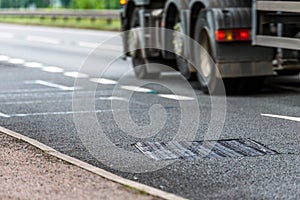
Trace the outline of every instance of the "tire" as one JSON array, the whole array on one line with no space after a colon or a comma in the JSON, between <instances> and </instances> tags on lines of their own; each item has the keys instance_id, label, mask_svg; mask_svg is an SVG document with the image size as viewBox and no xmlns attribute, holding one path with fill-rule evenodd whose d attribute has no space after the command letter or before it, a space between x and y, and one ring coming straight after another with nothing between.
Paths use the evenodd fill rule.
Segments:
<instances>
[{"instance_id":1,"label":"tire","mask_svg":"<svg viewBox=\"0 0 300 200\"><path fill-rule=\"evenodd\" d=\"M145 56L143 56L143 49L140 48L141 40L140 36L139 31L134 29L141 27L140 26L139 13L139 8L134 8L132 16L130 22L130 31L128 35L127 45L129 48L130 53L129 54L132 58L132 63L134 71L136 78L141 79L157 79L160 75L161 74L157 72L155 73L150 73L149 70L149 65L152 63L157 63L156 59L152 58L145 58Z\"/></svg>"},{"instance_id":2,"label":"tire","mask_svg":"<svg viewBox=\"0 0 300 200\"><path fill-rule=\"evenodd\" d=\"M197 75L201 90L207 94L215 94L220 95L230 94L235 93L237 88L236 81L235 79L222 80L218 74L215 63L215 59L212 52L211 40L208 33L209 27L204 13L201 12L197 19L194 36L196 41L200 44L200 49L195 47L195 54L194 56L197 67Z\"/></svg>"},{"instance_id":3,"label":"tire","mask_svg":"<svg viewBox=\"0 0 300 200\"><path fill-rule=\"evenodd\" d=\"M194 57L196 61L198 73L197 73L200 86L203 92L207 94L212 94L223 95L225 91L227 95L244 94L256 93L260 90L264 81L264 77L254 77L232 78L227 78L221 79L215 63L215 58L213 57L211 40L209 35L209 27L204 13L201 12L197 20L194 34L195 40L199 43L202 48L199 49L195 48L195 53Z\"/></svg>"},{"instance_id":4,"label":"tire","mask_svg":"<svg viewBox=\"0 0 300 200\"><path fill-rule=\"evenodd\" d=\"M190 69L190 63L188 63L188 61L182 57L184 50L184 44L183 37L181 37L181 34L178 34L174 33L173 38L174 51L176 60L177 66L180 72L186 79L190 81L194 81L197 80L197 75L195 72L191 72ZM178 16L177 16L175 20L175 23L173 27L173 30L180 33L183 33L183 29L182 25Z\"/></svg>"}]
</instances>

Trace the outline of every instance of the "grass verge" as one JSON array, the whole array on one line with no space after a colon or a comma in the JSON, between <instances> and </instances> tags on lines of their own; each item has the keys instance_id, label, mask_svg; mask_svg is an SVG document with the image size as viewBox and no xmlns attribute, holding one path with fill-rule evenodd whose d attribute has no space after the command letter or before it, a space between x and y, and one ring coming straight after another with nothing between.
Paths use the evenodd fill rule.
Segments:
<instances>
[{"instance_id":1,"label":"grass verge","mask_svg":"<svg viewBox=\"0 0 300 200\"><path fill-rule=\"evenodd\" d=\"M44 19L40 18L22 17L14 17L0 16L0 23L11 23L15 24L34 25L46 26L59 27L73 28L90 29L98 30L115 31L119 31L121 26L120 21L121 20L115 19L114 19L109 22L105 19L98 19L93 21L87 18L87 19L76 20L76 18L70 18L66 20L62 18L51 19L50 17L45 17Z\"/></svg>"}]
</instances>

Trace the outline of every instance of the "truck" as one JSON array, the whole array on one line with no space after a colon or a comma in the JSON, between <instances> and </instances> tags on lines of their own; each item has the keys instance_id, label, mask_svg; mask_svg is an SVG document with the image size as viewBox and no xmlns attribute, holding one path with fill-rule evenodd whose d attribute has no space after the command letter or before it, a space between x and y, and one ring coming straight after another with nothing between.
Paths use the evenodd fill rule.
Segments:
<instances>
[{"instance_id":1,"label":"truck","mask_svg":"<svg viewBox=\"0 0 300 200\"><path fill-rule=\"evenodd\" d=\"M120 0L121 8L121 20L123 35L123 44L125 57L131 57L133 67L136 77L141 79L156 77L158 73L152 71L150 63L166 64L179 71L187 80L198 79L201 89L206 93L219 93L220 84L224 86L227 94L247 93L259 91L266 77L277 75L295 75L300 73L300 1L274 1L266 0L262 1L250 0ZM194 46L190 41L196 41L205 51L213 61L214 65L201 62L204 52ZM156 27L158 31L142 31L143 37L133 37L130 31L134 29L146 30L150 27ZM176 31L191 38L191 40L182 39L179 37L167 35L163 29ZM160 44L162 48L145 49L152 43ZM163 47L173 48L175 53L165 51ZM132 50L132 46L136 46L139 50ZM195 64L186 61L193 60Z\"/></svg>"}]
</instances>

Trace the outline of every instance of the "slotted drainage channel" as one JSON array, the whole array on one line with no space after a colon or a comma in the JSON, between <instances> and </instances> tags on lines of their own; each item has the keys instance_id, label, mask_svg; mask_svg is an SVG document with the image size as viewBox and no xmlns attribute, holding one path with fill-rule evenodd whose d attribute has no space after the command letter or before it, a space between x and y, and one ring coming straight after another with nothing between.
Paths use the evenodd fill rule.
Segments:
<instances>
[{"instance_id":1,"label":"slotted drainage channel","mask_svg":"<svg viewBox=\"0 0 300 200\"><path fill-rule=\"evenodd\" d=\"M177 142L171 142L167 143L155 142L139 142L133 145L138 149L144 154L156 160L182 159L201 158L215 158L234 157L253 156L257 156L272 155L277 154L277 152L268 148L267 147L252 140L248 139L234 139L230 140L209 141Z\"/></svg>"}]
</instances>

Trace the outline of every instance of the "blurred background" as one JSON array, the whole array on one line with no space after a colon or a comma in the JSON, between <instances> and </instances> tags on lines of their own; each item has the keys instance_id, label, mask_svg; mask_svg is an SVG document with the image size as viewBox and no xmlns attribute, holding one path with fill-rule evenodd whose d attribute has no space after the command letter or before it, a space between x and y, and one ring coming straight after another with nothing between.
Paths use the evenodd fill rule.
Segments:
<instances>
[{"instance_id":1,"label":"blurred background","mask_svg":"<svg viewBox=\"0 0 300 200\"><path fill-rule=\"evenodd\" d=\"M119 0L0 0L0 23L18 24L62 27L90 29L112 31L119 31L121 26L119 16L119 11L120 5Z\"/></svg>"},{"instance_id":2,"label":"blurred background","mask_svg":"<svg viewBox=\"0 0 300 200\"><path fill-rule=\"evenodd\" d=\"M30 9L41 8L61 8L82 9L117 9L120 7L119 2L119 0L0 0L0 8L5 9L11 8L18 9L18 8L22 9L26 8Z\"/></svg>"}]
</instances>

